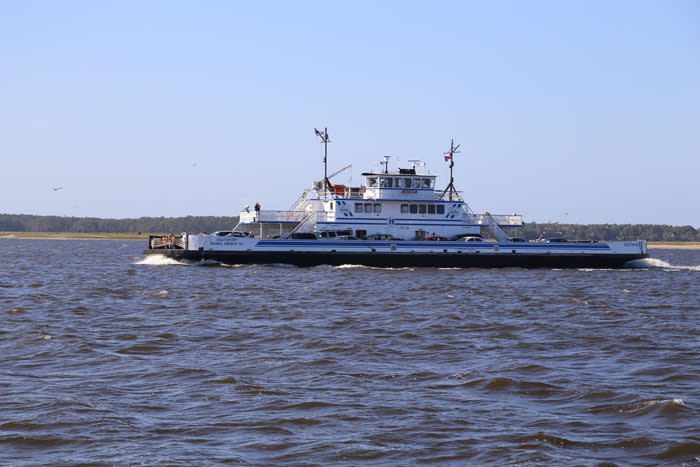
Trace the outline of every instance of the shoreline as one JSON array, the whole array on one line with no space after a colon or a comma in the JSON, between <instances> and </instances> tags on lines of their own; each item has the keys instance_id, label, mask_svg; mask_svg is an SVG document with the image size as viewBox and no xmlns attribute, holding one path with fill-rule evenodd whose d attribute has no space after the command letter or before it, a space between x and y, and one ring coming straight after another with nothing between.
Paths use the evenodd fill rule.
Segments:
<instances>
[{"instance_id":1,"label":"shoreline","mask_svg":"<svg viewBox=\"0 0 700 467\"><path fill-rule=\"evenodd\" d=\"M46 232L0 232L0 239L20 239L41 240L45 239L58 240L140 240L147 241L150 234L122 233L86 233Z\"/></svg>"},{"instance_id":2,"label":"shoreline","mask_svg":"<svg viewBox=\"0 0 700 467\"><path fill-rule=\"evenodd\" d=\"M0 232L0 239L41 239L64 240L138 240L147 241L149 237L148 233L144 234L132 233L81 233L51 232ZM648 241L648 249L670 249L693 250L700 250L700 242L678 242Z\"/></svg>"}]
</instances>

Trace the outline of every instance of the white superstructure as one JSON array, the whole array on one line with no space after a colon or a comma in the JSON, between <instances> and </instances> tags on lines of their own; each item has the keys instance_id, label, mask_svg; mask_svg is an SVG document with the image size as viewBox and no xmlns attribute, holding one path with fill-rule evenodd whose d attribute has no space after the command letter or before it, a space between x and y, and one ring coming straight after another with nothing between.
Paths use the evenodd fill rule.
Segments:
<instances>
[{"instance_id":1,"label":"white superstructure","mask_svg":"<svg viewBox=\"0 0 700 467\"><path fill-rule=\"evenodd\" d=\"M492 215L488 213L478 214L471 211L459 192L452 190L441 191L436 189L436 175L421 172L415 163L412 168L400 168L390 171L386 162L384 171L362 173L363 181L362 186L352 187L328 183L325 189L318 183L310 189L305 190L298 200L286 211L272 210L245 210L240 212L240 223L235 230L250 233L258 237L273 237L292 232L306 232L345 231L361 239L371 238L382 235L404 240L421 240L431 237L454 239L461 236L482 234L482 228L487 229L501 241L514 234L510 230L522 227L522 217L518 215Z\"/></svg>"}]
</instances>

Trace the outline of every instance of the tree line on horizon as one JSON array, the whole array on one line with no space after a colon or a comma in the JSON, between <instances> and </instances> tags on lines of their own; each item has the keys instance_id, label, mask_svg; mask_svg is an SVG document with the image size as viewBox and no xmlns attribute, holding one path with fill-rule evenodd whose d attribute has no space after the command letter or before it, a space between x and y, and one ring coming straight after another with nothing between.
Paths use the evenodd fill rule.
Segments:
<instances>
[{"instance_id":1,"label":"tree line on horizon","mask_svg":"<svg viewBox=\"0 0 700 467\"><path fill-rule=\"evenodd\" d=\"M84 217L69 217L16 214L0 214L0 232L55 232L78 233L178 233L182 232L197 233L231 229L237 225L239 218L234 216L143 217L119 219ZM700 242L700 231L690 226L678 226L651 224L578 224L540 223L525 223L518 235L528 240L533 240L542 236L549 237L561 237L571 240L632 240L641 239L653 241L693 241Z\"/></svg>"},{"instance_id":2,"label":"tree line on horizon","mask_svg":"<svg viewBox=\"0 0 700 467\"><path fill-rule=\"evenodd\" d=\"M185 232L194 233L233 229L238 223L239 217L213 216L191 216L170 218L166 217L147 217L116 219L105 218L45 216L18 214L0 214L0 232L50 232L83 233L177 233Z\"/></svg>"}]
</instances>

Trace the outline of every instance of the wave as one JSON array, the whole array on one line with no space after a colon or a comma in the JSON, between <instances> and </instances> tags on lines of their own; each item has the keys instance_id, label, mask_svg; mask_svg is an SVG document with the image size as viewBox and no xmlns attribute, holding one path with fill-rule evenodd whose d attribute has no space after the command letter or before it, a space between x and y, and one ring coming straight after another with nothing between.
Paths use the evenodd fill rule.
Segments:
<instances>
[{"instance_id":1,"label":"wave","mask_svg":"<svg viewBox=\"0 0 700 467\"><path fill-rule=\"evenodd\" d=\"M161 255L147 255L147 256L138 261L137 261L132 264L139 265L176 265L185 264L174 259Z\"/></svg>"},{"instance_id":2,"label":"wave","mask_svg":"<svg viewBox=\"0 0 700 467\"><path fill-rule=\"evenodd\" d=\"M370 266L358 264L344 264L342 265L334 266L334 269L371 269L385 271L412 271L416 268L408 267L382 267Z\"/></svg>"},{"instance_id":3,"label":"wave","mask_svg":"<svg viewBox=\"0 0 700 467\"><path fill-rule=\"evenodd\" d=\"M234 267L245 266L243 265L227 265L218 261L212 260L200 260L196 261L184 259L182 260L177 260L161 255L147 255L147 256L133 263L135 265L144 265L157 266L170 265L193 266L213 266Z\"/></svg>"},{"instance_id":4,"label":"wave","mask_svg":"<svg viewBox=\"0 0 700 467\"><path fill-rule=\"evenodd\" d=\"M678 397L673 399L659 399L639 400L631 403L623 404L608 404L592 408L593 413L604 412L616 412L620 414L631 415L644 415L648 414L669 415L677 415L685 413L688 409L683 400Z\"/></svg>"},{"instance_id":5,"label":"wave","mask_svg":"<svg viewBox=\"0 0 700 467\"><path fill-rule=\"evenodd\" d=\"M673 265L667 262L660 259L654 258L646 258L642 259L634 260L628 262L627 265L633 268L654 269L677 270L683 270L700 271L700 265L692 266L685 266Z\"/></svg>"}]
</instances>

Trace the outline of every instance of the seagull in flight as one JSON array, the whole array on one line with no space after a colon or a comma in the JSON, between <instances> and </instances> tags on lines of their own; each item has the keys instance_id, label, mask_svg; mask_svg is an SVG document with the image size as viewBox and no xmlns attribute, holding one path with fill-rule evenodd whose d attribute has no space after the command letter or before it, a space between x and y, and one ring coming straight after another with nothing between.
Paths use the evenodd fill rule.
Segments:
<instances>
[{"instance_id":1,"label":"seagull in flight","mask_svg":"<svg viewBox=\"0 0 700 467\"><path fill-rule=\"evenodd\" d=\"M51 187L53 191L58 191L64 188L65 187L62 186L58 187Z\"/></svg>"}]
</instances>

